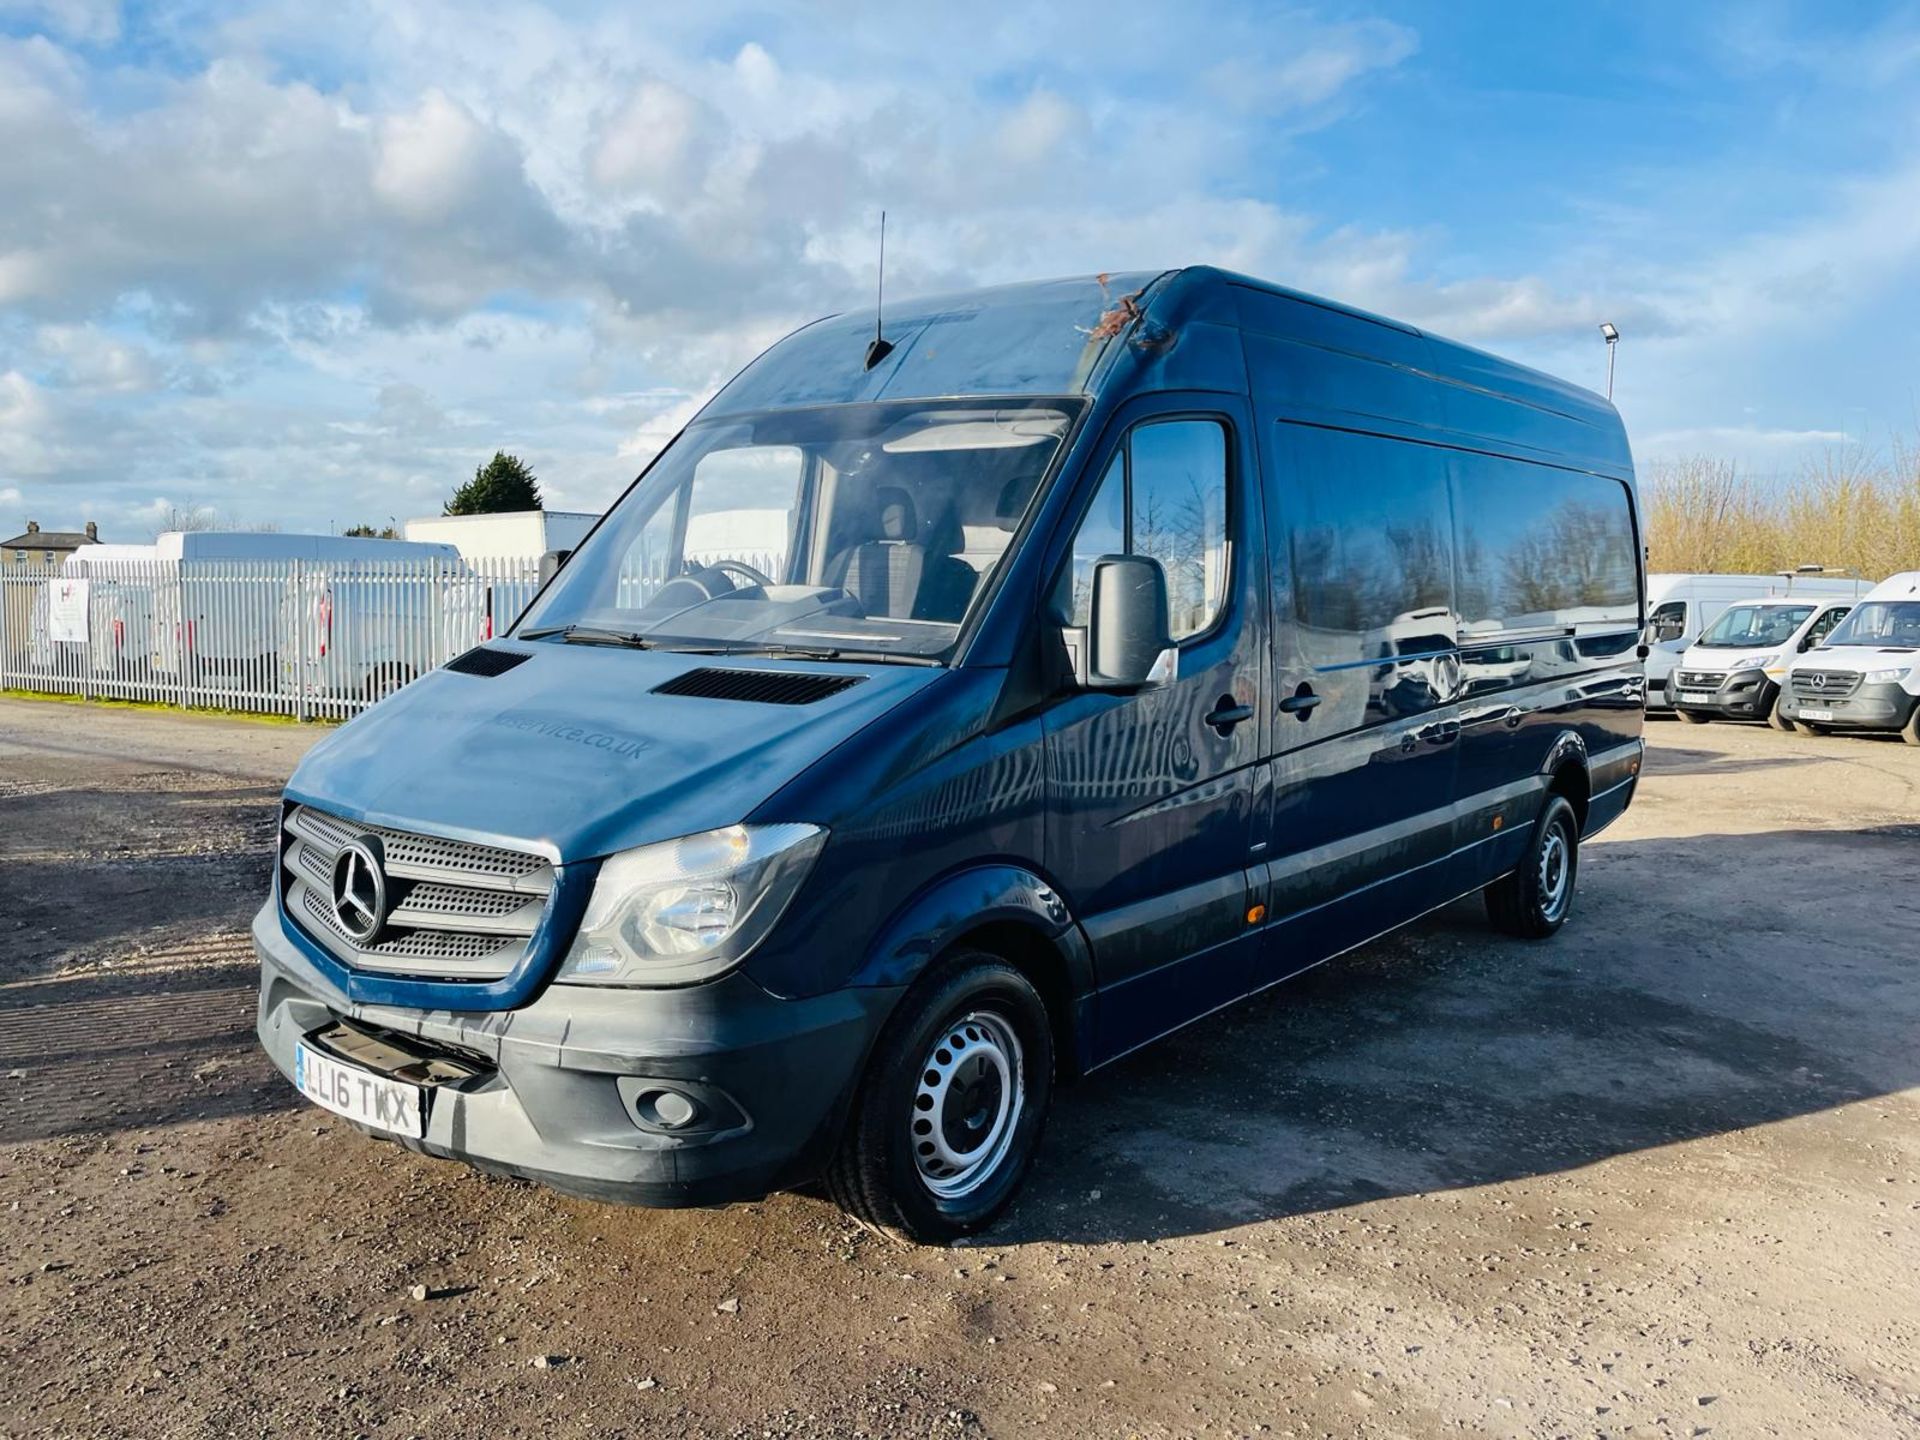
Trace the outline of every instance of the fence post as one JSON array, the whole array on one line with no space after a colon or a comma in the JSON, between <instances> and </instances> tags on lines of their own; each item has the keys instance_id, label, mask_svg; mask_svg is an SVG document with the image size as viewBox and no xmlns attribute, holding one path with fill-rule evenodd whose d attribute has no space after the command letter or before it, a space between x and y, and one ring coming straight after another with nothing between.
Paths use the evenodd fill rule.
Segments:
<instances>
[{"instance_id":1,"label":"fence post","mask_svg":"<svg viewBox=\"0 0 1920 1440\"><path fill-rule=\"evenodd\" d=\"M296 701L295 711L297 720L303 723L309 719L306 677L306 647L307 627L304 609L304 592L301 561L297 557L291 561L290 590L292 599L289 608L295 640L295 653L293 679Z\"/></svg>"}]
</instances>

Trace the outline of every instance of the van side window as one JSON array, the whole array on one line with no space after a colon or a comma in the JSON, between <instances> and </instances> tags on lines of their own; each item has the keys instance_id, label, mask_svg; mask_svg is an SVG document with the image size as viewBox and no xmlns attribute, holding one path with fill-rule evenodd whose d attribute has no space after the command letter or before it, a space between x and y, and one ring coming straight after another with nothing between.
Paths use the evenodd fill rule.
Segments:
<instances>
[{"instance_id":1,"label":"van side window","mask_svg":"<svg viewBox=\"0 0 1920 1440\"><path fill-rule=\"evenodd\" d=\"M1651 612L1649 620L1655 643L1667 642L1679 639L1685 634L1686 614L1686 601L1670 601L1660 605Z\"/></svg>"},{"instance_id":2,"label":"van side window","mask_svg":"<svg viewBox=\"0 0 1920 1440\"><path fill-rule=\"evenodd\" d=\"M1838 606L1830 609L1816 619L1806 635L1803 648L1811 648L1821 643L1827 636L1850 612L1851 606Z\"/></svg>"},{"instance_id":3,"label":"van side window","mask_svg":"<svg viewBox=\"0 0 1920 1440\"><path fill-rule=\"evenodd\" d=\"M1092 563L1104 554L1134 554L1158 559L1166 573L1172 637L1180 641L1208 631L1223 608L1228 571L1226 433L1221 423L1209 420L1148 421L1134 427L1112 459L1073 543L1069 624L1084 626L1088 620Z\"/></svg>"},{"instance_id":4,"label":"van side window","mask_svg":"<svg viewBox=\"0 0 1920 1440\"><path fill-rule=\"evenodd\" d=\"M1637 627L1638 581L1631 506L1626 486L1611 479L1481 455L1462 455L1453 461L1459 566L1458 600L1463 637L1517 630L1603 625Z\"/></svg>"},{"instance_id":5,"label":"van side window","mask_svg":"<svg viewBox=\"0 0 1920 1440\"><path fill-rule=\"evenodd\" d=\"M1379 438L1302 430L1280 475L1281 507L1290 525L1295 617L1302 648L1310 664L1325 666L1446 651L1454 645L1451 521L1444 458L1434 449Z\"/></svg>"}]
</instances>

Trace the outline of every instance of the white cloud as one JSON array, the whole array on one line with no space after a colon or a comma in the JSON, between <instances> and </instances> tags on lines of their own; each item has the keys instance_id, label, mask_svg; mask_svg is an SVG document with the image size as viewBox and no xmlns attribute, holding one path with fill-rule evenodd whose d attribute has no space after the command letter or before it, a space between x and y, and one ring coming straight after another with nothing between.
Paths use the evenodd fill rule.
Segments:
<instances>
[{"instance_id":1,"label":"white cloud","mask_svg":"<svg viewBox=\"0 0 1920 1440\"><path fill-rule=\"evenodd\" d=\"M1264 275L1599 380L1599 319L1628 333L1622 383L1660 395L1651 423L1710 441L1723 414L1682 413L1715 344L1787 330L1862 302L1920 251L1920 171L1837 185L1799 221L1737 239L1678 237L1658 206L1627 217L1602 245L1539 245L1536 264L1444 264L1457 236L1306 213L1288 179L1313 160L1302 137L1355 114L1420 53L1413 31L1382 21L1201 4L1174 29L1162 11L1079 0L1003 14L977 7L915 10L852 0L821 14L732 0L685 8L586 3L562 13L518 0L477 8L450 0L263 0L223 20L217 4L169 27L165 64L93 49L120 32L116 6L27 5L49 34L0 42L0 468L0 483L32 493L84 487L108 506L209 503L236 517L320 524L435 509L452 483L498 446L525 452L558 503L603 504L729 374L804 318L870 302L876 214L888 208L890 295L1041 275L1209 262ZM1767 414L1754 422L1793 432L1811 417ZM1185 64L1191 36L1218 65Z\"/></svg>"}]
</instances>

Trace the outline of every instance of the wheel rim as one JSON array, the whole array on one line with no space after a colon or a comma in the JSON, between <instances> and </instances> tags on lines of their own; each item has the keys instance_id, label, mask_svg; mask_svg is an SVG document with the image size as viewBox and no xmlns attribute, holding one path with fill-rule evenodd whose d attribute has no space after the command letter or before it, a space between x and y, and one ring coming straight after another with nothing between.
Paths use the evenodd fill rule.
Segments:
<instances>
[{"instance_id":1,"label":"wheel rim","mask_svg":"<svg viewBox=\"0 0 1920 1440\"><path fill-rule=\"evenodd\" d=\"M1565 911L1572 891L1573 857L1572 846L1563 824L1557 822L1550 827L1541 848L1538 871L1542 914L1549 920L1559 920Z\"/></svg>"},{"instance_id":2,"label":"wheel rim","mask_svg":"<svg viewBox=\"0 0 1920 1440\"><path fill-rule=\"evenodd\" d=\"M921 1180L934 1195L943 1199L960 1198L980 1188L996 1173L1011 1147L1024 1103L1025 1084L1022 1047L1011 1024L995 1011L973 1011L952 1022L935 1041L921 1067L909 1123L910 1143Z\"/></svg>"}]
</instances>

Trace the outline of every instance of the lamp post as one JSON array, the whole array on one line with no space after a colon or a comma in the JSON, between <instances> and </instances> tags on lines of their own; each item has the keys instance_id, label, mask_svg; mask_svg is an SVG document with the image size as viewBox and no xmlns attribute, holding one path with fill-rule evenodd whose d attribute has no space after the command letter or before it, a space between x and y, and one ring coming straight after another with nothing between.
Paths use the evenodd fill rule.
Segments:
<instances>
[{"instance_id":1,"label":"lamp post","mask_svg":"<svg viewBox=\"0 0 1920 1440\"><path fill-rule=\"evenodd\" d=\"M1617 344L1620 337L1617 327L1610 322L1603 322L1599 327L1607 346L1607 364L1606 397L1610 402L1613 396L1614 384L1615 356Z\"/></svg>"}]
</instances>

